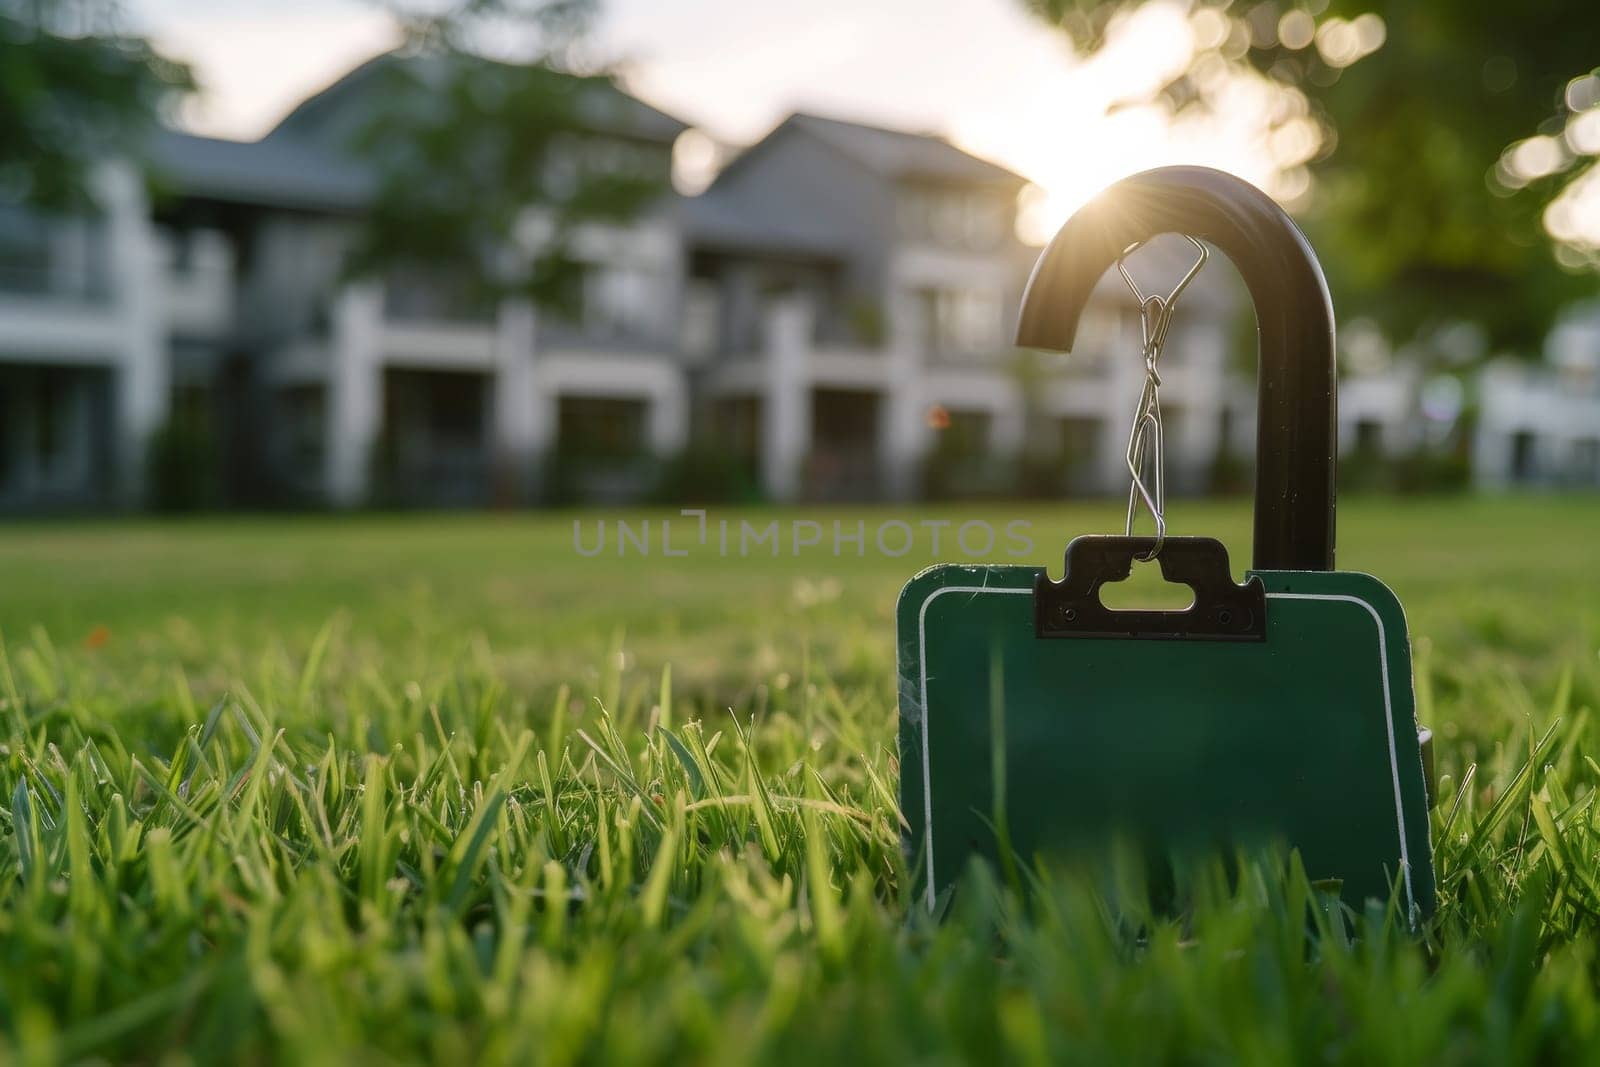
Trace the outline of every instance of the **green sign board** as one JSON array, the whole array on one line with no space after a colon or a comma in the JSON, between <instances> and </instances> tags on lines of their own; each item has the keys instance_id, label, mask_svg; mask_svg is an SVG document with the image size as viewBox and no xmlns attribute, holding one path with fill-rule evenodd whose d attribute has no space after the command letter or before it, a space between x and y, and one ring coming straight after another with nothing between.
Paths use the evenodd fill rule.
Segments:
<instances>
[{"instance_id":1,"label":"green sign board","mask_svg":"<svg viewBox=\"0 0 1600 1067\"><path fill-rule=\"evenodd\" d=\"M1284 843L1299 849L1310 878L1341 880L1344 899L1386 898L1397 885L1408 911L1432 912L1434 895L1425 790L1413 701L1409 645L1401 604L1379 580L1356 572L1250 571L1266 603L1260 639L1190 635L1166 637L1099 634L1039 636L1036 598L1045 573L1033 567L944 565L922 572L905 586L897 606L902 809L909 828L908 847L929 906L974 855L997 859L995 815L1002 810L1012 849L1022 861L1087 849L1120 835L1179 848ZM1004 745L1005 796L996 796L995 744Z\"/></svg>"}]
</instances>

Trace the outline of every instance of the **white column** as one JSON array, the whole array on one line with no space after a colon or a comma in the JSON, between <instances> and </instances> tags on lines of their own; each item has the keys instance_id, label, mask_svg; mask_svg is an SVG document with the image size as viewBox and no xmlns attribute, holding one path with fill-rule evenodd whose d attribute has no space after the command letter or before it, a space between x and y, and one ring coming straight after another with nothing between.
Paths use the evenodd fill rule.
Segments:
<instances>
[{"instance_id":1,"label":"white column","mask_svg":"<svg viewBox=\"0 0 1600 1067\"><path fill-rule=\"evenodd\" d=\"M1518 393L1516 377L1503 366L1492 365L1483 369L1478 375L1477 390L1481 405L1474 433L1471 464L1473 484L1478 489L1503 489L1511 482L1511 453L1514 424L1507 416L1505 399Z\"/></svg>"},{"instance_id":2,"label":"white column","mask_svg":"<svg viewBox=\"0 0 1600 1067\"><path fill-rule=\"evenodd\" d=\"M551 379L547 366L536 354L531 392L532 413L531 420L532 441L535 456L541 458L557 445L560 389L559 384Z\"/></svg>"},{"instance_id":3,"label":"white column","mask_svg":"<svg viewBox=\"0 0 1600 1067\"><path fill-rule=\"evenodd\" d=\"M788 297L770 304L765 316L764 356L766 377L763 406L762 477L767 492L777 500L791 500L799 494L803 464L811 448L811 385L807 368L811 331L811 310L803 300Z\"/></svg>"},{"instance_id":4,"label":"white column","mask_svg":"<svg viewBox=\"0 0 1600 1067\"><path fill-rule=\"evenodd\" d=\"M1474 434L1471 461L1473 486L1479 489L1491 489L1503 487L1505 480L1503 458L1508 448L1508 444L1503 435L1495 432L1491 429L1480 425Z\"/></svg>"},{"instance_id":5,"label":"white column","mask_svg":"<svg viewBox=\"0 0 1600 1067\"><path fill-rule=\"evenodd\" d=\"M664 368L664 379L651 398L647 429L651 450L658 459L669 459L681 452L687 444L689 427L689 400L686 380L681 367L671 364Z\"/></svg>"},{"instance_id":6,"label":"white column","mask_svg":"<svg viewBox=\"0 0 1600 1067\"><path fill-rule=\"evenodd\" d=\"M124 165L108 166L98 178L106 219L113 305L121 337L114 387L116 461L115 480L118 495L127 503L140 502L144 491L146 451L150 436L165 423L171 399L158 243L149 217L149 208L138 174Z\"/></svg>"},{"instance_id":7,"label":"white column","mask_svg":"<svg viewBox=\"0 0 1600 1067\"><path fill-rule=\"evenodd\" d=\"M520 301L505 301L499 309L495 342L495 369L491 422L491 447L500 491L518 503L532 491L542 444L539 421L542 411L535 363L536 313L530 304Z\"/></svg>"},{"instance_id":8,"label":"white column","mask_svg":"<svg viewBox=\"0 0 1600 1067\"><path fill-rule=\"evenodd\" d=\"M889 496L893 499L907 499L916 493L919 468L929 445L927 414L928 400L924 390L926 341L916 295L909 291L898 291L889 298L887 313L889 345L883 354L888 366L888 385L883 407L884 415L880 441L881 455Z\"/></svg>"},{"instance_id":9,"label":"white column","mask_svg":"<svg viewBox=\"0 0 1600 1067\"><path fill-rule=\"evenodd\" d=\"M382 324L382 295L379 283L365 282L347 286L335 301L326 410L326 484L329 501L339 507L357 507L367 502L374 448L381 428L383 391L380 343Z\"/></svg>"},{"instance_id":10,"label":"white column","mask_svg":"<svg viewBox=\"0 0 1600 1067\"><path fill-rule=\"evenodd\" d=\"M995 457L1016 457L1022 450L1026 433L1026 414L1018 383L1007 379L998 403L991 411L988 447Z\"/></svg>"}]
</instances>

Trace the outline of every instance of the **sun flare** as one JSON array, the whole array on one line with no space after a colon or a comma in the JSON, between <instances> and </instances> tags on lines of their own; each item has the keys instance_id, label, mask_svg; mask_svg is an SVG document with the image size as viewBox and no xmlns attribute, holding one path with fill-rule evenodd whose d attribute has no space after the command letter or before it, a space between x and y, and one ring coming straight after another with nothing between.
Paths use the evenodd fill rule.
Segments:
<instances>
[{"instance_id":1,"label":"sun flare","mask_svg":"<svg viewBox=\"0 0 1600 1067\"><path fill-rule=\"evenodd\" d=\"M1201 62L1193 72L1214 106L1205 112L1176 117L1153 95L1173 77L1191 67L1197 53L1210 45L1209 10L1191 15L1177 4L1156 3L1140 8L1111 25L1105 48L1087 59L1055 49L1023 62L1022 93L1012 93L1000 108L991 100L953 117L950 137L958 146L1004 163L1033 181L1019 202L1018 234L1029 243L1043 244L1070 214L1110 183L1137 171L1175 163L1206 165L1236 173L1290 203L1304 194L1309 184L1301 164L1315 153L1321 138L1301 95L1216 63Z\"/></svg>"}]
</instances>

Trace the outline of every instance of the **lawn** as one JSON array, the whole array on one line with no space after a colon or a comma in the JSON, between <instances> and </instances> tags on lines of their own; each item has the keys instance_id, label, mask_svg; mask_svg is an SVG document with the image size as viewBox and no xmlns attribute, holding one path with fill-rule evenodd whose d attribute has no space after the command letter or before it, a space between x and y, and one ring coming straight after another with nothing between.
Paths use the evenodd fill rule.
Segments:
<instances>
[{"instance_id":1,"label":"lawn","mask_svg":"<svg viewBox=\"0 0 1600 1067\"><path fill-rule=\"evenodd\" d=\"M1227 879L1219 866L1188 871L1183 915L1146 915L1133 872L1053 872L1023 901L977 870L941 923L919 914L899 852L891 609L902 581L937 558L964 558L954 538L963 521L1004 526L1015 519L1055 571L1067 536L1119 526L1115 506L969 505L904 514L886 509L716 512L700 546L694 520L668 512L625 514L636 537L651 523L651 553L616 551L616 514L270 518L10 524L0 535L0 1058L40 1059L307 1061L892 1061L1557 1062L1600 1055L1600 851L1592 711L1600 702L1600 499L1355 499L1340 505L1340 565L1384 577L1406 605L1417 661L1419 714L1436 729L1440 795L1433 822L1442 907L1419 934L1380 908L1335 922L1323 894L1267 856ZM1249 516L1243 503L1178 503L1174 531L1217 533L1247 563ZM899 559L875 551L874 530L908 519L916 543ZM738 528L776 522L784 543L739 550ZM832 543L832 522L865 523L866 553ZM793 551L794 520L817 521L822 543ZM937 557L924 519L951 519ZM734 530L726 558L717 548L721 518ZM591 551L603 517L609 543Z\"/></svg>"}]
</instances>

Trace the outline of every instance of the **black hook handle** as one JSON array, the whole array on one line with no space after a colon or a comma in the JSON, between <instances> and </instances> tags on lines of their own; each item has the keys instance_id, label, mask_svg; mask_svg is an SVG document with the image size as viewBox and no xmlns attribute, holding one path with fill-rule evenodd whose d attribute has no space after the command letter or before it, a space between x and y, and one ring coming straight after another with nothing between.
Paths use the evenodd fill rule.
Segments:
<instances>
[{"instance_id":1,"label":"black hook handle","mask_svg":"<svg viewBox=\"0 0 1600 1067\"><path fill-rule=\"evenodd\" d=\"M1257 569L1332 570L1335 544L1336 373L1332 303L1318 259L1301 231L1271 198L1240 178L1211 168L1180 166L1150 170L1119 181L1071 217L1041 255L1025 289L1017 333L1018 346L1070 351L1083 309L1100 278L1128 247L1163 233L1183 233L1212 243L1232 260L1251 294L1257 318L1260 357L1253 566Z\"/></svg>"}]
</instances>

